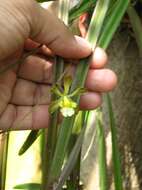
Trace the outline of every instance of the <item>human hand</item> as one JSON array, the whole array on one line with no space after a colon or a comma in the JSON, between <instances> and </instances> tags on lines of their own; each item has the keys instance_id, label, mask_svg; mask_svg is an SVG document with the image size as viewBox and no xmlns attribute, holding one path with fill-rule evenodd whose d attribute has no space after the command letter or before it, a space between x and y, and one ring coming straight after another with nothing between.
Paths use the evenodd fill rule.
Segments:
<instances>
[{"instance_id":1,"label":"human hand","mask_svg":"<svg viewBox=\"0 0 142 190\"><path fill-rule=\"evenodd\" d=\"M0 22L1 26L0 33L0 68L7 65L12 64L18 60L26 52L23 50L28 50L41 44L46 44L41 49L40 54L29 56L20 67L21 68L15 67L10 69L0 75L0 130L6 130L10 129L15 130L44 128L48 126L49 122L48 106L50 102L50 84L52 81L52 71L53 59L50 55L50 50L55 54L59 55L66 58L72 58L77 59L85 57L91 54L91 49L88 43L81 38L77 37L75 38L61 22L50 12L43 9L33 0L6 0L0 2ZM116 76L110 69L104 69L104 67L107 62L107 56L105 52L99 48L97 48L94 53L93 58L86 82L86 87L89 91L81 97L80 104L80 109L93 109L101 104L101 93L112 90L116 84Z\"/></svg>"}]
</instances>

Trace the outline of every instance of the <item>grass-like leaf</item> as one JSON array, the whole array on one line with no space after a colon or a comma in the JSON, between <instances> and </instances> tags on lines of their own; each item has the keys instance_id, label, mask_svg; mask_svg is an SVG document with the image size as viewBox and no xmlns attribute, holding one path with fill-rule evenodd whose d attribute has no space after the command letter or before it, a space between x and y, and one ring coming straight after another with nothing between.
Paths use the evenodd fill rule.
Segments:
<instances>
[{"instance_id":1,"label":"grass-like leaf","mask_svg":"<svg viewBox=\"0 0 142 190\"><path fill-rule=\"evenodd\" d=\"M141 19L138 15L134 7L130 5L129 6L127 12L132 26L135 36L136 41L139 49L140 54L142 57L142 34L141 36L142 32L142 24Z\"/></svg>"},{"instance_id":2,"label":"grass-like leaf","mask_svg":"<svg viewBox=\"0 0 142 190\"><path fill-rule=\"evenodd\" d=\"M40 135L42 131L43 130L32 130L26 139L24 143L20 149L18 154L21 155L23 155L32 145L35 141Z\"/></svg>"},{"instance_id":3,"label":"grass-like leaf","mask_svg":"<svg viewBox=\"0 0 142 190\"><path fill-rule=\"evenodd\" d=\"M109 15L105 21L104 27L103 28L102 33L99 40L98 45L103 48L106 49L108 46L114 35L114 34L116 31L121 21L121 20L125 13L127 9L130 2L130 0L117 0L117 4L116 2L115 5L112 11Z\"/></svg>"},{"instance_id":4,"label":"grass-like leaf","mask_svg":"<svg viewBox=\"0 0 142 190\"><path fill-rule=\"evenodd\" d=\"M105 138L103 126L102 122L99 115L101 114L97 113L98 114L96 118L97 122L96 120L97 134L98 149L98 153L99 169L99 180L100 190L108 190L108 183L107 172L106 155L106 151Z\"/></svg>"},{"instance_id":5,"label":"grass-like leaf","mask_svg":"<svg viewBox=\"0 0 142 190\"><path fill-rule=\"evenodd\" d=\"M110 124L111 135L112 141L112 155L114 171L114 177L115 189L118 190L123 190L122 178L121 173L121 168L120 157L118 145L117 140L117 132L116 127L114 114L112 106L111 99L108 93L107 97L108 109Z\"/></svg>"},{"instance_id":6,"label":"grass-like leaf","mask_svg":"<svg viewBox=\"0 0 142 190\"><path fill-rule=\"evenodd\" d=\"M23 184L17 185L13 188L15 189L19 189L18 190L20 189L27 190L40 190L41 185L37 183L26 183L28 184Z\"/></svg>"},{"instance_id":7,"label":"grass-like leaf","mask_svg":"<svg viewBox=\"0 0 142 190\"><path fill-rule=\"evenodd\" d=\"M88 11L90 11L90 9L94 7L96 2L96 0L88 0L90 1L86 0L82 0L84 1L81 1L81 3L76 5L76 6L71 9L69 15L69 23L70 23L75 19L76 19L84 13Z\"/></svg>"},{"instance_id":8,"label":"grass-like leaf","mask_svg":"<svg viewBox=\"0 0 142 190\"><path fill-rule=\"evenodd\" d=\"M67 25L68 25L69 13L69 4L70 6L69 0L61 0L63 1L59 0L59 10L58 17Z\"/></svg>"}]
</instances>

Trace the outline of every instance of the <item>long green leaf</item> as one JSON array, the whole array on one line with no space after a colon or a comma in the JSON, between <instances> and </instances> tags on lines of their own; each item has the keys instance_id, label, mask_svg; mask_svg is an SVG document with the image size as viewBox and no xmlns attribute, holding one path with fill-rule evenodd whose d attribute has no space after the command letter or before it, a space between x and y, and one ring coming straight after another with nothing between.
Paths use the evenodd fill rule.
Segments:
<instances>
[{"instance_id":1,"label":"long green leaf","mask_svg":"<svg viewBox=\"0 0 142 190\"><path fill-rule=\"evenodd\" d=\"M142 34L141 36L142 32L142 24L141 19L138 15L134 7L130 5L129 6L127 12L129 16L130 20L135 36L136 41L139 48L140 55L142 55Z\"/></svg>"},{"instance_id":2,"label":"long green leaf","mask_svg":"<svg viewBox=\"0 0 142 190\"><path fill-rule=\"evenodd\" d=\"M74 19L76 19L85 12L89 11L89 10L95 6L96 0L88 0L90 1L86 0L82 0L84 1L81 1L81 3L76 5L76 6L71 9L69 15L69 20L70 24Z\"/></svg>"},{"instance_id":3,"label":"long green leaf","mask_svg":"<svg viewBox=\"0 0 142 190\"><path fill-rule=\"evenodd\" d=\"M107 48L109 44L112 39L113 36L121 21L121 20L125 13L127 9L130 2L130 0L118 0L113 10L112 11L111 15L110 13L109 16L105 21L104 27L103 28L102 33L99 40L98 45L103 48L105 49Z\"/></svg>"},{"instance_id":4,"label":"long green leaf","mask_svg":"<svg viewBox=\"0 0 142 190\"><path fill-rule=\"evenodd\" d=\"M26 183L28 184L23 184L17 185L13 188L15 189L19 189L18 190L20 189L27 190L40 190L41 185L37 183Z\"/></svg>"},{"instance_id":5,"label":"long green leaf","mask_svg":"<svg viewBox=\"0 0 142 190\"><path fill-rule=\"evenodd\" d=\"M31 146L40 135L42 131L43 130L32 130L26 139L24 143L20 149L18 154L21 155L23 155Z\"/></svg>"},{"instance_id":6,"label":"long green leaf","mask_svg":"<svg viewBox=\"0 0 142 190\"><path fill-rule=\"evenodd\" d=\"M102 122L102 118L100 117L102 114L100 110L99 110L95 113L97 114L96 117L96 122L97 134L98 150L98 154L99 170L99 180L100 190L108 190L108 183L107 172L106 155L106 151L105 138L103 126Z\"/></svg>"},{"instance_id":7,"label":"long green leaf","mask_svg":"<svg viewBox=\"0 0 142 190\"><path fill-rule=\"evenodd\" d=\"M108 109L110 124L111 133L112 143L112 155L113 161L114 173L114 177L115 189L118 190L123 190L122 178L121 173L121 168L120 157L118 145L117 140L117 132L116 127L114 114L111 101L109 94L108 93L107 98Z\"/></svg>"}]
</instances>

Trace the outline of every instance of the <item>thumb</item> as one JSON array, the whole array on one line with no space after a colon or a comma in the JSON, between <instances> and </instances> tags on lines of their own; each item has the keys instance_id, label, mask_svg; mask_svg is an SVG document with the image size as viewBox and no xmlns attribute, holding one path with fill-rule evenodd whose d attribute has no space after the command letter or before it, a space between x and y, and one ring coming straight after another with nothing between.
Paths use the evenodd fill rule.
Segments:
<instances>
[{"instance_id":1,"label":"thumb","mask_svg":"<svg viewBox=\"0 0 142 190\"><path fill-rule=\"evenodd\" d=\"M11 55L22 47L27 39L30 38L35 41L39 43L47 45L55 54L62 56L66 58L80 58L88 56L91 52L90 45L83 39L79 37L74 37L65 25L50 11L46 10L39 5L35 0L6 0L4 1L0 1L0 26L1 24L0 33L0 58L1 60Z\"/></svg>"},{"instance_id":2,"label":"thumb","mask_svg":"<svg viewBox=\"0 0 142 190\"><path fill-rule=\"evenodd\" d=\"M91 48L88 42L84 39L77 36L74 36L64 24L61 20L60 20L50 11L44 9L38 5L38 7L35 12L35 16L31 18L35 21L32 22L32 32L31 37L34 41L45 44L56 54L67 58L80 58L88 56L91 52Z\"/></svg>"}]
</instances>

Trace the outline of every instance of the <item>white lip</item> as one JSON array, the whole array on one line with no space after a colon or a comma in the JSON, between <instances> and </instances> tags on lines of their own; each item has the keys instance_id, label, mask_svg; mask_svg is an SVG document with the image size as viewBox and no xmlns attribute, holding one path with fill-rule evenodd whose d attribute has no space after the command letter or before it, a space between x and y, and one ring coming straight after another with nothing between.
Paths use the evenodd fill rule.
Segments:
<instances>
[{"instance_id":1,"label":"white lip","mask_svg":"<svg viewBox=\"0 0 142 190\"><path fill-rule=\"evenodd\" d=\"M65 108L61 108L61 110L60 110L63 116L66 117L72 117L70 116L74 115L75 112L73 108L63 107Z\"/></svg>"}]
</instances>

